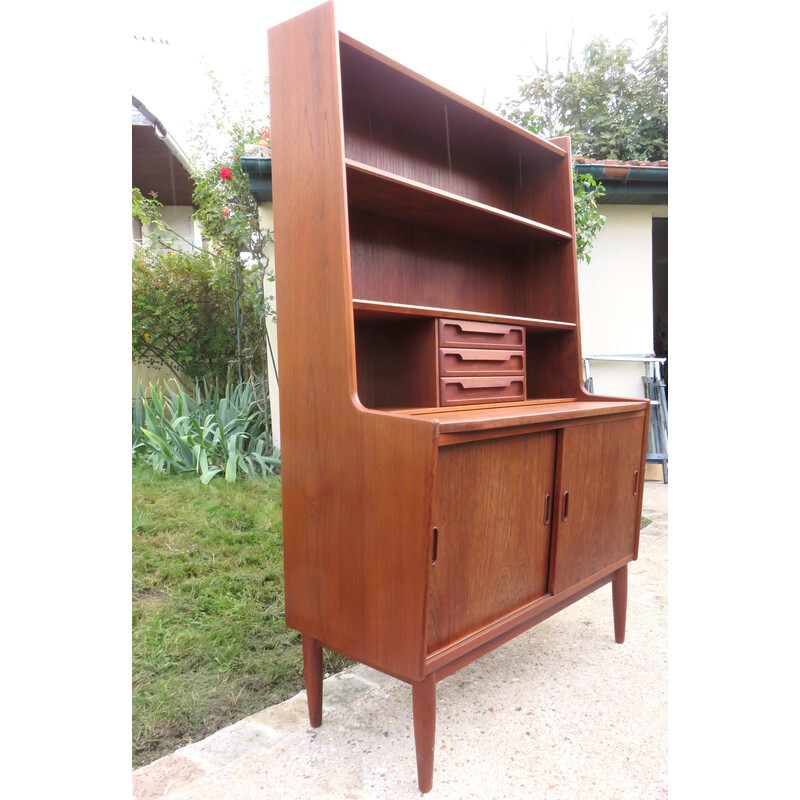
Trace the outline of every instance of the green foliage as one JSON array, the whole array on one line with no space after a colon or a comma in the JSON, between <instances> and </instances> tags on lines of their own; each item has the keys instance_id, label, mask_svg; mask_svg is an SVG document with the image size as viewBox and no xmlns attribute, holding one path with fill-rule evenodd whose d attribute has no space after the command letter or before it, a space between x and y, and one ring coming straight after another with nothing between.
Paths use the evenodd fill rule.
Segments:
<instances>
[{"instance_id":1,"label":"green foliage","mask_svg":"<svg viewBox=\"0 0 800 800\"><path fill-rule=\"evenodd\" d=\"M668 159L668 93L668 16L653 17L651 27L655 36L644 57L637 61L633 59L630 45L624 42L614 47L605 39L597 37L586 46L580 64L568 54L565 69L553 73L548 60L543 68L535 65L536 74L523 80L516 97L507 99L498 112L522 127L547 138L570 135L574 155L595 159L654 160ZM579 175L573 169L577 250L579 260L589 263L591 250L597 234L605 224L605 219L596 208L596 200L604 194L604 188L588 175Z\"/></svg>"},{"instance_id":2,"label":"green foliage","mask_svg":"<svg viewBox=\"0 0 800 800\"><path fill-rule=\"evenodd\" d=\"M165 476L140 468L133 470L132 499L132 731L133 767L138 767L298 692L303 686L301 636L285 627L283 616L283 578L280 479L275 475L264 480L214 481L205 487L188 475Z\"/></svg>"},{"instance_id":3,"label":"green foliage","mask_svg":"<svg viewBox=\"0 0 800 800\"><path fill-rule=\"evenodd\" d=\"M260 341L264 336L263 324L258 313L259 302L257 280L244 280L237 292L237 276L227 262L202 251L187 252L146 247L135 249L132 260L132 359L151 365L164 364L194 380L206 380L223 385L231 363L236 363L239 340ZM242 312L242 329L237 329L236 300ZM257 369L264 369L263 357L252 359Z\"/></svg>"},{"instance_id":4,"label":"green foliage","mask_svg":"<svg viewBox=\"0 0 800 800\"><path fill-rule=\"evenodd\" d=\"M193 472L198 474L203 484L207 484L217 475L223 474L228 482L234 482L239 474L262 477L272 473L280 466L280 460L272 454L263 386L252 379L244 383L232 384L229 380L222 397L218 386L212 390L197 383L193 394L168 386L164 388L151 386L146 396L138 387L133 409L133 456L135 461L151 466L155 472L170 474Z\"/></svg>"},{"instance_id":5,"label":"green foliage","mask_svg":"<svg viewBox=\"0 0 800 800\"><path fill-rule=\"evenodd\" d=\"M605 189L590 174L578 174L573 170L573 182L575 217L577 256L579 260L588 264L591 260L590 252L597 234L605 226L606 218L599 213L596 204L597 199L605 194Z\"/></svg>"},{"instance_id":6,"label":"green foliage","mask_svg":"<svg viewBox=\"0 0 800 800\"><path fill-rule=\"evenodd\" d=\"M265 324L267 315L274 316L274 296L264 291L275 279L267 274L269 262L265 248L272 242L271 231L261 228L258 208L239 163L246 144L268 141L266 93L262 93L259 107L252 113L236 119L228 109L227 100L215 76L210 75L217 102L195 134L190 174L194 183L194 219L201 224L205 246L200 250L162 221L158 198L144 198L138 190L133 191L132 215L148 227L144 246L133 256L134 286L133 358L152 365L164 364L195 379L205 379L222 384L230 364L236 362L240 380L252 376L265 378L269 351ZM181 240L192 249L191 253L180 253Z\"/></svg>"},{"instance_id":7,"label":"green foliage","mask_svg":"<svg viewBox=\"0 0 800 800\"><path fill-rule=\"evenodd\" d=\"M633 59L631 46L625 42L612 47L607 39L596 37L585 48L580 63L568 55L565 69L554 73L547 62L543 68L536 65L536 75L523 80L516 98L508 99L499 112L523 127L549 138L566 134L572 138L573 152L589 159L654 160L668 159L668 18L666 14L652 20L653 39L644 57L638 60Z\"/></svg>"},{"instance_id":8,"label":"green foliage","mask_svg":"<svg viewBox=\"0 0 800 800\"><path fill-rule=\"evenodd\" d=\"M132 217L139 220L142 224L151 225L155 225L163 229L164 225L160 217L160 209L164 206L154 197L145 197L137 187L132 187Z\"/></svg>"},{"instance_id":9,"label":"green foliage","mask_svg":"<svg viewBox=\"0 0 800 800\"><path fill-rule=\"evenodd\" d=\"M189 474L170 476L135 467L132 484L132 654L133 766L138 767L296 694L304 686L301 635L285 626L281 486L278 475L261 480L242 479L233 483L217 480L204 487ZM333 674L351 663L327 649L323 651L324 669Z\"/></svg>"}]
</instances>

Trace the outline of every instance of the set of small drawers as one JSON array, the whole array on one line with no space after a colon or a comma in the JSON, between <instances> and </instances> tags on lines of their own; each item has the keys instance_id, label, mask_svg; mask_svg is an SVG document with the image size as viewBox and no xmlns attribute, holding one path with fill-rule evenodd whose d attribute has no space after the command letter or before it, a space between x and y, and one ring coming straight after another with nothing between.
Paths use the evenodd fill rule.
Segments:
<instances>
[{"instance_id":1,"label":"set of small drawers","mask_svg":"<svg viewBox=\"0 0 800 800\"><path fill-rule=\"evenodd\" d=\"M439 363L439 406L445 406L518 401L525 399L525 329L520 326L466 320L440 319L438 323Z\"/></svg>"}]
</instances>

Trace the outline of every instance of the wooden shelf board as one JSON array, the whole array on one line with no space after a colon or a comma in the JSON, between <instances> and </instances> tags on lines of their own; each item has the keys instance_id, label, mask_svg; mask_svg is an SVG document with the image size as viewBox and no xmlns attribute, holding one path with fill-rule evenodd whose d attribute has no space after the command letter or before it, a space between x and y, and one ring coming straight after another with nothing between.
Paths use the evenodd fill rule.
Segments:
<instances>
[{"instance_id":1,"label":"wooden shelf board","mask_svg":"<svg viewBox=\"0 0 800 800\"><path fill-rule=\"evenodd\" d=\"M536 329L552 331L570 331L576 329L576 323L533 318L468 311L457 309L442 308L392 303L361 299L353 299L354 311L364 318L381 316L388 314L401 316L422 317L435 317L452 318L520 325L528 329Z\"/></svg>"},{"instance_id":2,"label":"wooden shelf board","mask_svg":"<svg viewBox=\"0 0 800 800\"><path fill-rule=\"evenodd\" d=\"M409 409L397 410L393 413L425 419L436 420L441 434L457 433L555 422L597 416L635 412L642 409L646 400L579 400L571 398L561 399L535 400L526 402L454 408Z\"/></svg>"},{"instance_id":3,"label":"wooden shelf board","mask_svg":"<svg viewBox=\"0 0 800 800\"><path fill-rule=\"evenodd\" d=\"M350 159L346 159L348 202L350 206L369 212L467 237L509 245L520 245L531 242L571 242L572 236L565 231L394 174Z\"/></svg>"}]
</instances>

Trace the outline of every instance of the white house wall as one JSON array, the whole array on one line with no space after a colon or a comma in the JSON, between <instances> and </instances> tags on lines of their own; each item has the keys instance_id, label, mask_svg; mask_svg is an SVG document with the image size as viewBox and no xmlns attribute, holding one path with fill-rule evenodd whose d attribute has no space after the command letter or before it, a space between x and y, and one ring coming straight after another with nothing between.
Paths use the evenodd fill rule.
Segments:
<instances>
[{"instance_id":1,"label":"white house wall","mask_svg":"<svg viewBox=\"0 0 800 800\"><path fill-rule=\"evenodd\" d=\"M276 449L280 450L280 428L279 377L275 367L278 355L277 346L277 324L269 314L266 323L267 333L271 354L268 353L268 369L270 410L272 425L273 444ZM262 230L274 230L273 203L259 203L259 217ZM273 309L276 310L274 281L266 280L264 288L265 297L269 298ZM268 276L274 277L274 245L270 244L266 247L266 252L269 258Z\"/></svg>"},{"instance_id":2,"label":"white house wall","mask_svg":"<svg viewBox=\"0 0 800 800\"><path fill-rule=\"evenodd\" d=\"M193 245L200 246L200 227L191 219L195 209L191 206L165 206L159 209L163 221L183 239L175 239L175 249L190 251ZM146 238L149 234L151 226L145 225L143 233Z\"/></svg>"},{"instance_id":3,"label":"white house wall","mask_svg":"<svg viewBox=\"0 0 800 800\"><path fill-rule=\"evenodd\" d=\"M654 217L668 217L667 206L623 205L604 205L599 208L607 220L604 228L598 235L591 253L591 263L578 265L582 349L584 355L649 355L653 350L652 273L652 221ZM642 377L644 373L641 365L625 363L590 362L595 394L615 396L643 397Z\"/></svg>"}]
</instances>

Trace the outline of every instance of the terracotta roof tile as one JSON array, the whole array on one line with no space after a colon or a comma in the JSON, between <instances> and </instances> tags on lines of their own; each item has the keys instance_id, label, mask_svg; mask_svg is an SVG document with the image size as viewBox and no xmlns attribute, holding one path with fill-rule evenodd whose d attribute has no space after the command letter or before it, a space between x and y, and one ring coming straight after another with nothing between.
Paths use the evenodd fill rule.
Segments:
<instances>
[{"instance_id":1,"label":"terracotta roof tile","mask_svg":"<svg viewBox=\"0 0 800 800\"><path fill-rule=\"evenodd\" d=\"M597 159L587 158L577 154L573 159L575 163L582 164L596 164L608 166L622 166L645 167L660 167L658 168L668 167L668 160L660 160L652 162L637 160L629 160L627 161L615 159Z\"/></svg>"}]
</instances>

